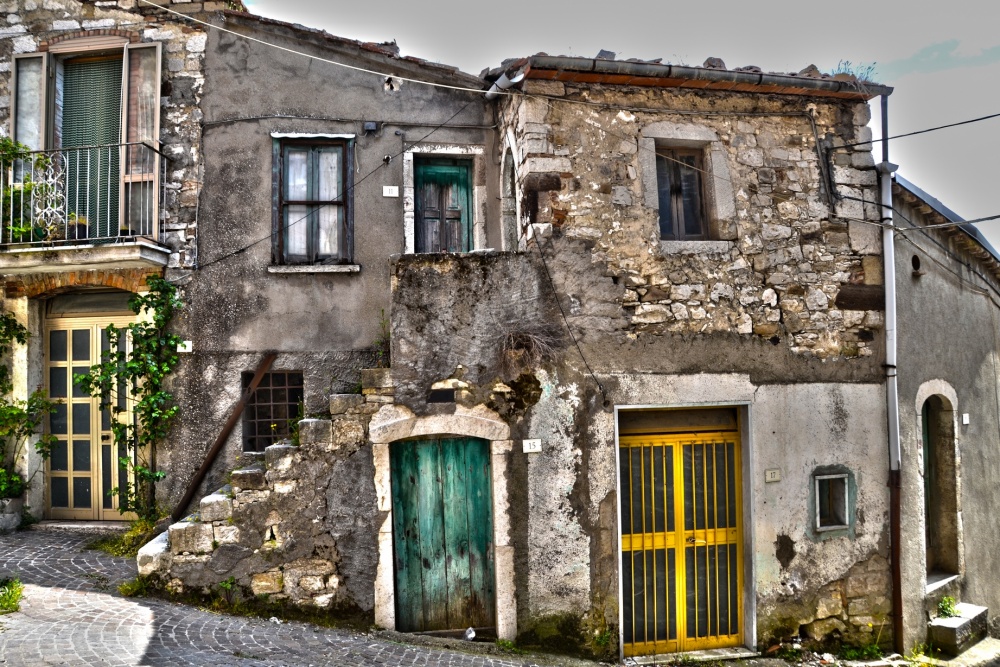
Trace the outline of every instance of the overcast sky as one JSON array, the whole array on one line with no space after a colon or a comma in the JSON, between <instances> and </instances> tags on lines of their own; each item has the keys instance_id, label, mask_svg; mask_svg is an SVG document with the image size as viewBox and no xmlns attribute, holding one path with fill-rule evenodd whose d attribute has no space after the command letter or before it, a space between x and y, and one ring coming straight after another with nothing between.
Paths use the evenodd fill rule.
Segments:
<instances>
[{"instance_id":1,"label":"overcast sky","mask_svg":"<svg viewBox=\"0 0 1000 667\"><path fill-rule=\"evenodd\" d=\"M538 53L592 57L601 49L617 52L618 58L662 59L666 62L700 66L708 56L721 57L729 68L754 64L767 71L796 72L811 64L830 72L843 60L862 66L875 64L874 80L896 88L888 103L890 136L1000 112L1000 11L989 2L964 0L903 2L892 0L842 0L835 2L716 0L710 3L644 0L586 3L510 0L500 3L479 3L468 0L375 0L346 3L327 0L245 0L252 13L326 30L339 36L366 41L397 41L402 53L453 65L473 75L506 59ZM1000 214L1000 118L891 142L890 159L900 165L900 173L967 219ZM1000 220L980 226L1000 251ZM878 118L878 103L873 103L873 117Z\"/></svg>"}]
</instances>

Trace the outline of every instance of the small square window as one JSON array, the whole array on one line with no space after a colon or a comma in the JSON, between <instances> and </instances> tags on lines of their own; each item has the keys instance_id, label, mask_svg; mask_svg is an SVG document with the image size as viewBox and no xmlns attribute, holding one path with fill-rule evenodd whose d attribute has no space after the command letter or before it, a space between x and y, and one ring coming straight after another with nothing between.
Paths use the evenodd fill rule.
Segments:
<instances>
[{"instance_id":1,"label":"small square window","mask_svg":"<svg viewBox=\"0 0 1000 667\"><path fill-rule=\"evenodd\" d=\"M302 404L304 396L302 371L284 372L266 373L243 411L243 450L262 452L268 446L288 436L295 420L300 419L302 415ZM245 390L253 379L253 373L244 372L242 378L242 385Z\"/></svg>"},{"instance_id":2,"label":"small square window","mask_svg":"<svg viewBox=\"0 0 1000 667\"><path fill-rule=\"evenodd\" d=\"M816 492L816 527L819 531L848 528L849 524L848 503L848 477L845 473L837 475L815 476Z\"/></svg>"},{"instance_id":3,"label":"small square window","mask_svg":"<svg viewBox=\"0 0 1000 667\"><path fill-rule=\"evenodd\" d=\"M277 187L277 216L275 234L275 260L281 264L301 264L316 265L350 263L351 259L351 199L349 142L330 140L319 142L304 142L298 140L280 142L280 166Z\"/></svg>"},{"instance_id":4,"label":"small square window","mask_svg":"<svg viewBox=\"0 0 1000 667\"><path fill-rule=\"evenodd\" d=\"M702 176L704 172L701 153L697 151L672 149L656 147L656 173L658 197L660 238L664 240L703 240L708 238L705 220L702 184Z\"/></svg>"}]
</instances>

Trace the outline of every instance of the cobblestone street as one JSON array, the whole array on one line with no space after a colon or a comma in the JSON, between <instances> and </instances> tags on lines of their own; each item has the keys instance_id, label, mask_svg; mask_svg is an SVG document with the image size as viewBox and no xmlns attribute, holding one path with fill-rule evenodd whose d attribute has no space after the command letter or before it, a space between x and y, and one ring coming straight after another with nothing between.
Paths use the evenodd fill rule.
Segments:
<instances>
[{"instance_id":1,"label":"cobblestone street","mask_svg":"<svg viewBox=\"0 0 1000 667\"><path fill-rule=\"evenodd\" d=\"M538 662L526 656L496 657L407 645L347 630L329 629L296 622L276 623L260 619L225 616L162 600L121 598L116 585L137 575L134 561L83 549L95 534L47 530L31 530L0 536L0 578L18 576L25 586L20 612L0 616L0 663L3 667L55 665L193 665L232 666L239 665L322 666L403 665L502 667L589 664L553 658L553 662Z\"/></svg>"}]
</instances>

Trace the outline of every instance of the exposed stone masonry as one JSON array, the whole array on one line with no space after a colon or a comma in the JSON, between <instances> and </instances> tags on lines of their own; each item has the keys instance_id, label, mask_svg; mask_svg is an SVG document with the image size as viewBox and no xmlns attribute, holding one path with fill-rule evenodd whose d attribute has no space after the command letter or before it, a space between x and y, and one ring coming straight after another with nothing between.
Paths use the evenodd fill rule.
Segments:
<instances>
[{"instance_id":1,"label":"exposed stone masonry","mask_svg":"<svg viewBox=\"0 0 1000 667\"><path fill-rule=\"evenodd\" d=\"M522 209L524 240L552 231L593 244L592 259L622 286L620 305L634 337L661 332L706 334L724 332L784 339L794 352L825 359L873 355L873 332L883 325L881 311L843 309L835 304L842 284L882 285L879 227L851 219L879 220L876 207L847 197L876 201L876 177L870 144L831 151L846 142L871 140L867 104L818 102L809 106L810 116L801 100L658 89L578 87L558 82L528 81L523 90L556 98L515 97L504 107L504 124L513 129L516 140L514 160L527 203ZM714 240L660 243L656 205L654 146L704 147L706 218ZM820 156L812 126L814 121L824 153ZM825 181L830 175L836 184L833 198Z\"/></svg>"},{"instance_id":2,"label":"exposed stone masonry","mask_svg":"<svg viewBox=\"0 0 1000 667\"><path fill-rule=\"evenodd\" d=\"M193 591L207 593L231 577L243 593L268 596L270 600L329 609L372 611L374 602L372 584L375 569L377 524L372 455L367 439L368 422L380 406L392 402L392 388L384 381L388 368L365 371L365 394L336 394L330 397L330 419L303 419L299 424L299 447L287 441L267 447L262 458L232 473L231 484L201 499L199 511L174 525L139 552L139 574L156 577L172 592Z\"/></svg>"}]
</instances>

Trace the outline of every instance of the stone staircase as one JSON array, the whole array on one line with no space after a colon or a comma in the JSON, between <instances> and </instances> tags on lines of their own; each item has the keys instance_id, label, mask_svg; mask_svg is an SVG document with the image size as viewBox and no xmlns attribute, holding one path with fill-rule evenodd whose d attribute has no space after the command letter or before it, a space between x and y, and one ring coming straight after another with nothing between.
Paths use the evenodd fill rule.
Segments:
<instances>
[{"instance_id":1,"label":"stone staircase","mask_svg":"<svg viewBox=\"0 0 1000 667\"><path fill-rule=\"evenodd\" d=\"M303 419L299 424L299 446L286 441L267 447L262 457L231 473L230 483L200 500L199 510L177 523L141 549L137 558L140 576L155 578L171 592L213 593L224 583L227 590L237 587L243 595L266 596L272 601L287 601L297 605L330 609L340 607L367 612L373 608L372 580L377 558L377 533L381 520L374 489L374 465L367 431L372 415L382 406L392 402L392 383L388 368L363 372L363 394L338 394L330 397L330 419Z\"/></svg>"}]
</instances>

